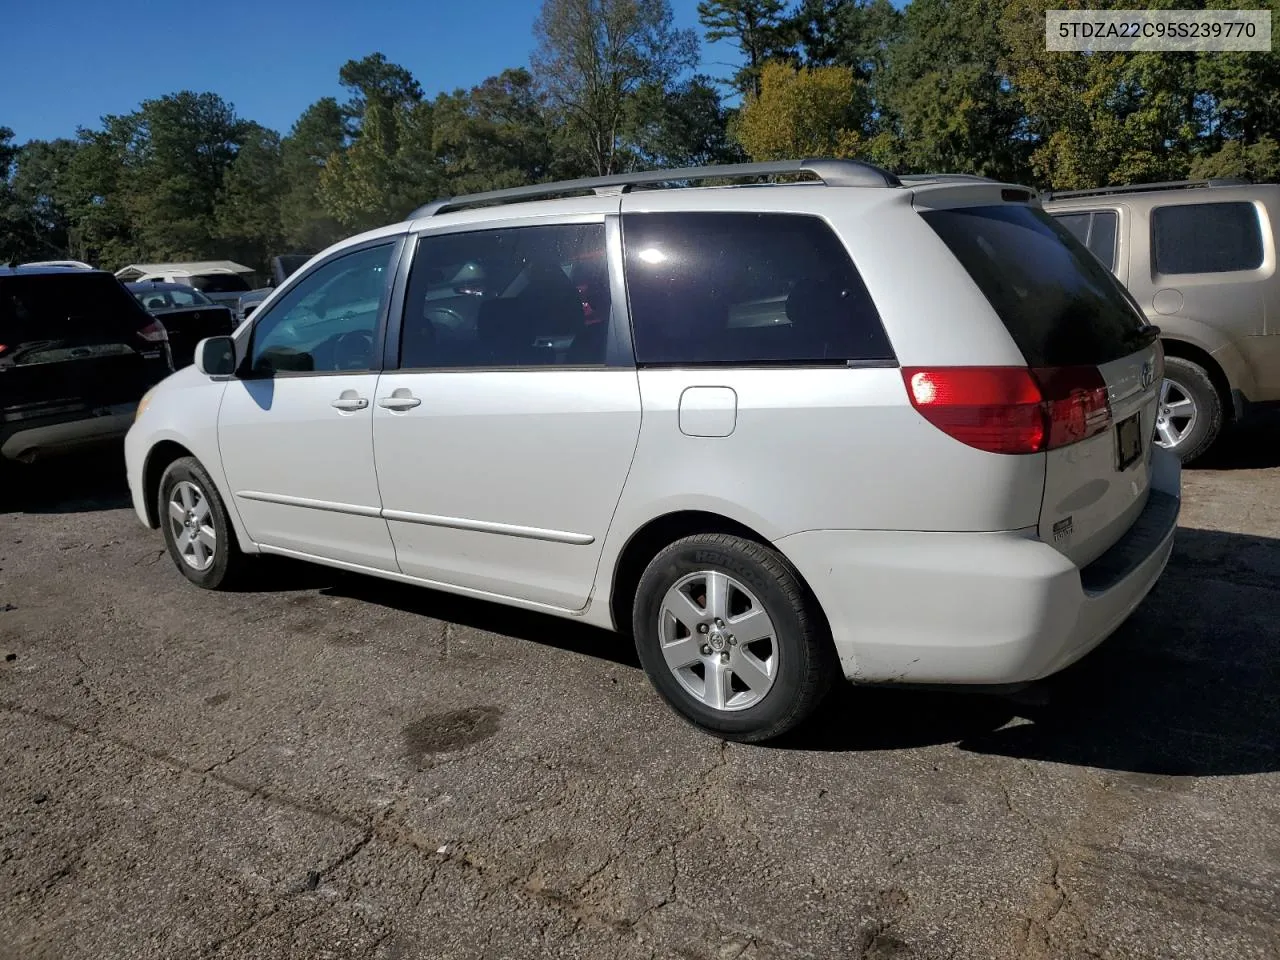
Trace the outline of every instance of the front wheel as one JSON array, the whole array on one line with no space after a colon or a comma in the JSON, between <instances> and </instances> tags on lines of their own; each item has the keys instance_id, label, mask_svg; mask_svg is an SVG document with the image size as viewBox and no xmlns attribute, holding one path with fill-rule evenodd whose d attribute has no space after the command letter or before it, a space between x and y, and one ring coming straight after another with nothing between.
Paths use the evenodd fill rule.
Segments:
<instances>
[{"instance_id":1,"label":"front wheel","mask_svg":"<svg viewBox=\"0 0 1280 960\"><path fill-rule=\"evenodd\" d=\"M779 553L757 543L727 534L701 534L679 540L657 555L641 577L633 612L633 630L641 663L656 689L672 707L694 724L723 738L747 742L771 740L799 726L820 705L839 669L824 620L793 568Z\"/></svg>"},{"instance_id":2,"label":"front wheel","mask_svg":"<svg viewBox=\"0 0 1280 960\"><path fill-rule=\"evenodd\" d=\"M1200 365L1180 357L1167 357L1157 413L1155 439L1160 446L1177 454L1183 463L1189 463L1205 453L1216 440L1223 426L1223 407L1221 398L1208 373Z\"/></svg>"},{"instance_id":3,"label":"front wheel","mask_svg":"<svg viewBox=\"0 0 1280 960\"><path fill-rule=\"evenodd\" d=\"M199 461L191 456L175 460L165 471L159 484L158 514L168 550L175 565L188 580L206 589L226 589L240 573L246 559L237 544L223 503L212 481Z\"/></svg>"}]
</instances>

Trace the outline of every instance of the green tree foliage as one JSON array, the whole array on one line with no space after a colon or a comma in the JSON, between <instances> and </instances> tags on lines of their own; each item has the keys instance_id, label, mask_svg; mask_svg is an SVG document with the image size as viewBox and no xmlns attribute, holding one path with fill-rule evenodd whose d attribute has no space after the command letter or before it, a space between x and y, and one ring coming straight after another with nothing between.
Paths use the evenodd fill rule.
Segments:
<instances>
[{"instance_id":1,"label":"green tree foliage","mask_svg":"<svg viewBox=\"0 0 1280 960\"><path fill-rule=\"evenodd\" d=\"M1026 132L1021 104L1001 69L1005 46L998 26L1005 0L914 0L905 10L899 37L887 51L887 62L877 85L884 122L880 127L891 135L882 147L890 164L908 172L959 171L1015 181L1026 178L1032 144Z\"/></svg>"},{"instance_id":2,"label":"green tree foliage","mask_svg":"<svg viewBox=\"0 0 1280 960\"><path fill-rule=\"evenodd\" d=\"M624 136L632 99L645 84L665 88L697 62L697 37L692 31L676 29L669 0L544 0L534 31L537 45L532 64L555 116L563 126L561 142L570 155L589 172L601 175L612 173L624 166L629 151Z\"/></svg>"},{"instance_id":3,"label":"green tree foliage","mask_svg":"<svg viewBox=\"0 0 1280 960\"><path fill-rule=\"evenodd\" d=\"M521 68L507 70L466 91L460 90L438 96L433 105L433 147L448 191L452 196L550 180L555 163L554 130L543 107L531 72Z\"/></svg>"},{"instance_id":4,"label":"green tree foliage","mask_svg":"<svg viewBox=\"0 0 1280 960\"><path fill-rule=\"evenodd\" d=\"M423 99L423 92L418 82L406 68L388 61L382 53L375 53L358 60L350 60L339 69L339 81L350 93L350 98L343 108L343 114L353 126L353 132L357 131L369 105L374 104L386 109L398 107L411 107Z\"/></svg>"},{"instance_id":5,"label":"green tree foliage","mask_svg":"<svg viewBox=\"0 0 1280 960\"><path fill-rule=\"evenodd\" d=\"M740 94L760 95L760 69L766 60L782 55L788 47L784 15L786 5L783 0L700 0L697 6L699 20L705 31L705 39L711 43L729 39L736 45L744 63L733 75L732 84Z\"/></svg>"},{"instance_id":6,"label":"green tree foliage","mask_svg":"<svg viewBox=\"0 0 1280 960\"><path fill-rule=\"evenodd\" d=\"M752 160L763 161L806 156L859 157L864 153L865 144L862 129L866 114L865 86L856 79L851 68L833 66L794 69L784 63L767 63L761 72L761 95L749 99L742 112L737 129L739 139Z\"/></svg>"},{"instance_id":7,"label":"green tree foliage","mask_svg":"<svg viewBox=\"0 0 1280 960\"><path fill-rule=\"evenodd\" d=\"M331 156L319 176L319 197L324 207L349 232L395 222L442 191L443 179L435 164L432 146L432 109L430 104L421 102L410 105L402 102L390 106L370 100L363 113L359 138L346 149Z\"/></svg>"},{"instance_id":8,"label":"green tree foliage","mask_svg":"<svg viewBox=\"0 0 1280 960\"><path fill-rule=\"evenodd\" d=\"M729 128L734 113L725 107L710 78L698 74L684 82L665 89L655 85L647 85L639 89L631 104L631 115L626 134L635 154L635 165L646 167L680 167L737 162L746 158L742 148L730 137Z\"/></svg>"},{"instance_id":9,"label":"green tree foliage","mask_svg":"<svg viewBox=\"0 0 1280 960\"><path fill-rule=\"evenodd\" d=\"M329 97L318 101L307 108L281 143L282 186L280 200L281 227L288 249L304 252L319 251L342 237L346 232L335 216L322 205L320 194L320 178L331 157L339 155L347 146L346 120L336 99Z\"/></svg>"},{"instance_id":10,"label":"green tree foliage","mask_svg":"<svg viewBox=\"0 0 1280 960\"><path fill-rule=\"evenodd\" d=\"M246 129L240 149L226 170L216 207L216 236L227 245L225 250L231 259L250 264L264 264L285 245L281 203L285 185L280 136L276 132L251 123Z\"/></svg>"}]
</instances>

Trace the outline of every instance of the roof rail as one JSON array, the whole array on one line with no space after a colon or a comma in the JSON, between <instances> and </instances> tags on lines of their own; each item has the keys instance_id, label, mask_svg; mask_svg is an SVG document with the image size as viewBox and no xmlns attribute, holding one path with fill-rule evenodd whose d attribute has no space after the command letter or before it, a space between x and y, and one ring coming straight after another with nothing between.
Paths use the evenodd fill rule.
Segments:
<instances>
[{"instance_id":1,"label":"roof rail","mask_svg":"<svg viewBox=\"0 0 1280 960\"><path fill-rule=\"evenodd\" d=\"M914 183L940 181L956 181L993 183L1002 182L991 178L978 175L959 173L924 173L922 174L914 174L900 175L899 179L905 183Z\"/></svg>"},{"instance_id":2,"label":"roof rail","mask_svg":"<svg viewBox=\"0 0 1280 960\"><path fill-rule=\"evenodd\" d=\"M467 207L545 198L580 192L624 193L634 186L714 179L735 179L809 173L828 186L871 187L896 187L902 184L894 174L868 163L853 160L813 159L720 165L639 172L532 185L435 200L415 210L408 219L413 220Z\"/></svg>"},{"instance_id":3,"label":"roof rail","mask_svg":"<svg viewBox=\"0 0 1280 960\"><path fill-rule=\"evenodd\" d=\"M1062 191L1044 191L1041 195L1042 199L1049 200L1064 198L1085 197L1176 189L1221 187L1251 185L1252 181L1241 178L1211 178L1205 179L1173 181L1102 187L1089 189Z\"/></svg>"}]
</instances>

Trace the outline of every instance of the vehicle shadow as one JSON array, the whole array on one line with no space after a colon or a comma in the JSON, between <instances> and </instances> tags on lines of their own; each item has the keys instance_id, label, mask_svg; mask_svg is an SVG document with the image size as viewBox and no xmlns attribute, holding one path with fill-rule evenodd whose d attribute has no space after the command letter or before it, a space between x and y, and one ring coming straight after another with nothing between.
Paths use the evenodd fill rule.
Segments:
<instances>
[{"instance_id":1,"label":"vehicle shadow","mask_svg":"<svg viewBox=\"0 0 1280 960\"><path fill-rule=\"evenodd\" d=\"M620 665L639 669L639 661L630 638L577 621L415 586L356 575L341 575L321 590L322 594L350 598L487 632L597 658Z\"/></svg>"},{"instance_id":2,"label":"vehicle shadow","mask_svg":"<svg viewBox=\"0 0 1280 960\"><path fill-rule=\"evenodd\" d=\"M0 465L0 513L80 513L123 508L131 505L127 481L122 443L113 443L82 452L28 464L6 462Z\"/></svg>"},{"instance_id":3,"label":"vehicle shadow","mask_svg":"<svg viewBox=\"0 0 1280 960\"><path fill-rule=\"evenodd\" d=\"M1189 470L1223 470L1264 469L1280 466L1280 410L1267 410L1253 414L1242 422L1226 431L1216 446L1202 458L1189 466Z\"/></svg>"},{"instance_id":4,"label":"vehicle shadow","mask_svg":"<svg viewBox=\"0 0 1280 960\"><path fill-rule=\"evenodd\" d=\"M1280 588L1280 540L1215 531L1180 528L1174 554L1162 580L1132 618L1095 652L1070 669L1012 698L990 695L847 687L831 699L817 719L782 746L794 749L839 750L888 749L953 741L965 751L1152 775L1175 776L1232 775L1280 771Z\"/></svg>"}]
</instances>

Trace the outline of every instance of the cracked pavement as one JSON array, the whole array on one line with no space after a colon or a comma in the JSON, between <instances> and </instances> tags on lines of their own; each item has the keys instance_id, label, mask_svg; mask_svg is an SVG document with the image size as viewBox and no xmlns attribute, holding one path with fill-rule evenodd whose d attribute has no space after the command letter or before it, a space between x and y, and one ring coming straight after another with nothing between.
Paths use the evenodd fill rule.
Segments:
<instances>
[{"instance_id":1,"label":"cracked pavement","mask_svg":"<svg viewBox=\"0 0 1280 960\"><path fill-rule=\"evenodd\" d=\"M571 623L301 565L263 562L251 592L213 595L188 586L127 508L118 462L109 456L46 468L0 495L0 905L0 958L602 958L1171 958L1280 958L1280 448L1280 425L1269 420L1239 434L1213 464L1186 472L1182 531L1167 575L1131 621L1092 657L1027 697L842 688L807 730L778 747L728 745L685 726L652 693L627 641Z\"/></svg>"}]
</instances>

